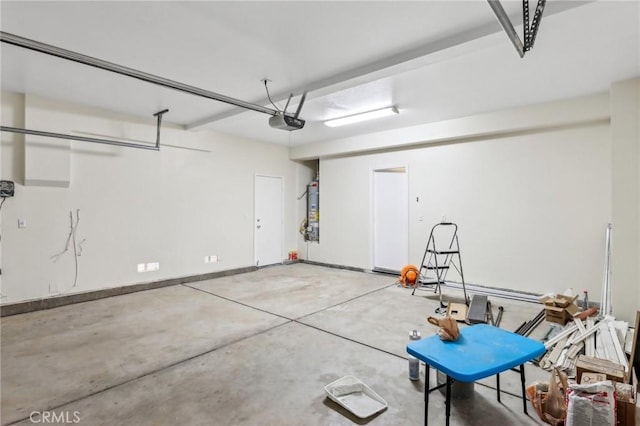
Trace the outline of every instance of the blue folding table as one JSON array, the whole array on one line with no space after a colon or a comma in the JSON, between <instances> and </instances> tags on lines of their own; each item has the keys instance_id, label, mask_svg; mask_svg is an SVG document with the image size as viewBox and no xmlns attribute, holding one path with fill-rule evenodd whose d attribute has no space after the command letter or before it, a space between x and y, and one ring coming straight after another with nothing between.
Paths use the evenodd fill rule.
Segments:
<instances>
[{"instance_id":1,"label":"blue folding table","mask_svg":"<svg viewBox=\"0 0 640 426\"><path fill-rule=\"evenodd\" d=\"M524 363L537 357L545 352L545 346L540 342L487 324L479 324L461 329L459 338L455 341L443 341L436 335L420 340L410 342L407 346L407 352L427 364L425 383L425 425L427 425L429 396L430 392L446 385L446 425L449 426L451 390L451 385L454 380L462 382L473 382L496 374L497 384L497 397L500 402L500 385L499 374L507 370L513 370L520 373L522 390L523 406L525 414L527 413L526 403ZM429 389L429 374L430 366L446 374L446 383Z\"/></svg>"}]
</instances>

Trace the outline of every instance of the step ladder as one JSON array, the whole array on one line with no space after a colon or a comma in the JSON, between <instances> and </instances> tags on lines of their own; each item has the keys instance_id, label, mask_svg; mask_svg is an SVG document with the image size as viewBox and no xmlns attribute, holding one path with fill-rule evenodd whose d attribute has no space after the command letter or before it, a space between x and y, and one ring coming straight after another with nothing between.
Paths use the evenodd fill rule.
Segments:
<instances>
[{"instance_id":1,"label":"step ladder","mask_svg":"<svg viewBox=\"0 0 640 426\"><path fill-rule=\"evenodd\" d=\"M448 271L452 268L456 269L460 277L464 294L465 305L469 306L469 300L467 296L461 260L459 243L457 234L458 228L456 224L451 222L441 222L432 227L419 270L419 275L415 286L411 295L413 295L417 289L434 288L434 292L439 293L440 306L435 312L442 313L446 312L447 304L444 303L442 296L442 285L444 285Z\"/></svg>"}]
</instances>

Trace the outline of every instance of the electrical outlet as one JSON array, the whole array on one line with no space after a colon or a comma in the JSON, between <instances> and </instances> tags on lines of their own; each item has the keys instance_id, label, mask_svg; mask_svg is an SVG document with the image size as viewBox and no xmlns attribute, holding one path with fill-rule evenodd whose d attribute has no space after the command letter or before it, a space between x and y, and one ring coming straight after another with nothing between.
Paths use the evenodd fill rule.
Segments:
<instances>
[{"instance_id":1,"label":"electrical outlet","mask_svg":"<svg viewBox=\"0 0 640 426\"><path fill-rule=\"evenodd\" d=\"M146 272L146 264L144 263L139 263L141 264L137 264L137 272L141 273L142 272Z\"/></svg>"},{"instance_id":2,"label":"electrical outlet","mask_svg":"<svg viewBox=\"0 0 640 426\"><path fill-rule=\"evenodd\" d=\"M205 263L215 263L219 262L220 258L219 255L211 255L209 256L205 256Z\"/></svg>"},{"instance_id":3,"label":"electrical outlet","mask_svg":"<svg viewBox=\"0 0 640 426\"><path fill-rule=\"evenodd\" d=\"M26 228L27 226L27 221L24 219L18 219L18 228Z\"/></svg>"},{"instance_id":4,"label":"electrical outlet","mask_svg":"<svg viewBox=\"0 0 640 426\"><path fill-rule=\"evenodd\" d=\"M147 272L154 271L158 271L159 269L159 262L151 262L146 264L146 270Z\"/></svg>"}]
</instances>

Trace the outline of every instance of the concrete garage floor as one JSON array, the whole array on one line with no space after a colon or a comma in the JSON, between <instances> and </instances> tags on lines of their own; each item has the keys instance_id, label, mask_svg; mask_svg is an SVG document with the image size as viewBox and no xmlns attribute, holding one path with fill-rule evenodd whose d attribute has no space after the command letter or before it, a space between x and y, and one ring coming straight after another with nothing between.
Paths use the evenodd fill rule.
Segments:
<instances>
[{"instance_id":1,"label":"concrete garage floor","mask_svg":"<svg viewBox=\"0 0 640 426\"><path fill-rule=\"evenodd\" d=\"M38 412L49 411L86 425L343 425L356 424L385 425L421 425L424 421L424 363L420 382L409 381L405 348L410 330L417 329L426 337L437 331L425 321L438 305L436 296L429 290L415 293L395 285L395 277L297 263L261 269L250 273L119 296L1 319L1 424L33 424L29 417L39 421ZM518 373L501 374L502 403L497 403L494 377L476 383L473 399L453 400L451 425L541 425L529 403L530 417L523 414ZM354 375L374 389L390 404L387 410L363 421L325 397L324 386L345 375ZM539 305L490 297L497 314L497 305L506 307L501 327L512 330L541 311ZM444 396L438 391L431 393L429 423L435 425L444 424ZM527 383L549 377L549 373L527 364ZM544 322L532 336L543 334L547 327ZM453 289L451 296L460 297L462 292ZM431 386L435 385L435 374L432 369Z\"/></svg>"}]
</instances>

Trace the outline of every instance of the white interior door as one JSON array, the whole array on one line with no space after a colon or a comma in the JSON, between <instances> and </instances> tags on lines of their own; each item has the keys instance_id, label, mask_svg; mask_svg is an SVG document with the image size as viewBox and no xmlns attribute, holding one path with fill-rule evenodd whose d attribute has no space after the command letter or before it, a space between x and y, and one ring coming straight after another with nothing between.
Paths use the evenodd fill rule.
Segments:
<instances>
[{"instance_id":1,"label":"white interior door","mask_svg":"<svg viewBox=\"0 0 640 426\"><path fill-rule=\"evenodd\" d=\"M405 167L374 171L373 185L374 189L373 203L374 264L374 269L379 270L399 272L404 265L408 264L408 235L409 231L408 214L408 180Z\"/></svg>"},{"instance_id":2,"label":"white interior door","mask_svg":"<svg viewBox=\"0 0 640 426\"><path fill-rule=\"evenodd\" d=\"M281 177L260 176L255 175L255 208L254 231L255 257L255 265L260 266L281 263L283 259L283 186Z\"/></svg>"}]
</instances>

